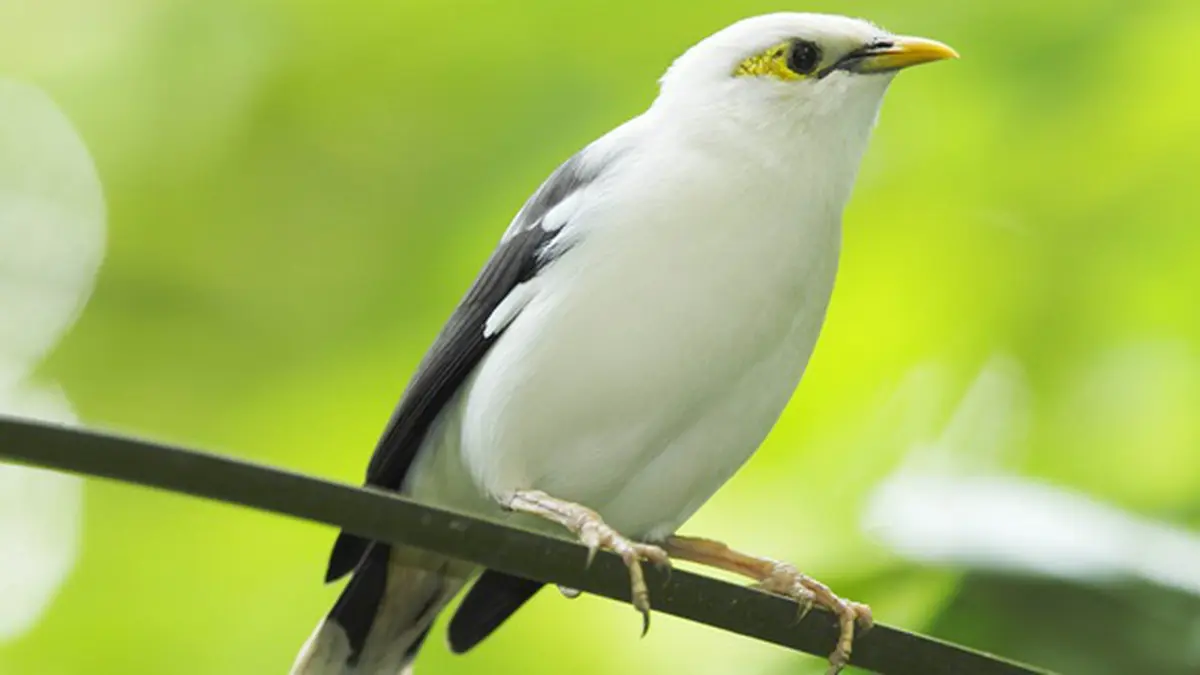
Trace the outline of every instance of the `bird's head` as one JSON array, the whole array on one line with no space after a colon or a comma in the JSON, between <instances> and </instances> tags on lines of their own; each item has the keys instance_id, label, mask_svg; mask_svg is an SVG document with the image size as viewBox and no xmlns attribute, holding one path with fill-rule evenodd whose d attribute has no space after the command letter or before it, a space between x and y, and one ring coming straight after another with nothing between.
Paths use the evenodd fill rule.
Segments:
<instances>
[{"instance_id":1,"label":"bird's head","mask_svg":"<svg viewBox=\"0 0 1200 675\"><path fill-rule=\"evenodd\" d=\"M891 34L866 21L833 15L794 13L779 13L744 19L706 38L679 57L662 78L660 95L654 106L703 133L731 130L747 143L756 139L771 144L788 144L791 139L825 138L837 144L865 142L877 115L882 97L895 73L910 66L957 57L953 49L935 41Z\"/></svg>"}]
</instances>

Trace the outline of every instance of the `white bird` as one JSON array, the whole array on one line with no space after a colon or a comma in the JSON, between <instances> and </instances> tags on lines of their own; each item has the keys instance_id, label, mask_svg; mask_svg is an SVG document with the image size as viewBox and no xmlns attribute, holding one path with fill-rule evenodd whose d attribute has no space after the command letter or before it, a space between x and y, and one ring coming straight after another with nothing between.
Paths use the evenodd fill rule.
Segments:
<instances>
[{"instance_id":1,"label":"white bird","mask_svg":"<svg viewBox=\"0 0 1200 675\"><path fill-rule=\"evenodd\" d=\"M367 473L366 484L398 491L419 501L490 517L516 517L572 533L591 548L618 552L630 569L633 604L648 617L649 603L640 562L666 563L671 556L738 572L803 604L825 606L839 617L842 634L831 660L831 673L848 663L855 626L870 627L869 608L839 598L789 565L736 552L717 542L675 535L677 530L757 449L785 408L813 352L833 288L840 247L841 219L884 94L896 71L908 66L958 56L942 43L890 34L865 21L830 15L783 13L745 19L701 41L672 64L650 109L592 143L561 165L524 205L418 368L378 444ZM436 615L477 571L468 563L342 533L331 555L327 579L353 575L333 609L300 651L292 675L391 675L408 671ZM542 583L484 570L449 624L450 648L460 653L476 645L538 590Z\"/></svg>"}]
</instances>

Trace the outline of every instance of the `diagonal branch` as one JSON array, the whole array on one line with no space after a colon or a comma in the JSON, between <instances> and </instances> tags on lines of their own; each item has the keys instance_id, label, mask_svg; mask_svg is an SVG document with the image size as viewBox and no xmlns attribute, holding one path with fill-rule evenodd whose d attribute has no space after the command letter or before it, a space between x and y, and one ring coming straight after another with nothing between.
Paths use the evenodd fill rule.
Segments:
<instances>
[{"instance_id":1,"label":"diagonal branch","mask_svg":"<svg viewBox=\"0 0 1200 675\"><path fill-rule=\"evenodd\" d=\"M625 567L615 555L600 554L591 568L584 569L585 549L578 544L412 502L388 493L343 485L274 468L152 442L0 416L0 459L96 477L107 478L232 503L345 528L363 536L431 550L511 574L558 584L625 602L630 588ZM678 570L667 579L653 569L647 571L657 610L722 629L823 657L833 651L838 632L833 616L817 609L797 624L795 603L751 589ZM879 625L856 640L852 664L885 675L1047 675L1044 671L884 625Z\"/></svg>"}]
</instances>

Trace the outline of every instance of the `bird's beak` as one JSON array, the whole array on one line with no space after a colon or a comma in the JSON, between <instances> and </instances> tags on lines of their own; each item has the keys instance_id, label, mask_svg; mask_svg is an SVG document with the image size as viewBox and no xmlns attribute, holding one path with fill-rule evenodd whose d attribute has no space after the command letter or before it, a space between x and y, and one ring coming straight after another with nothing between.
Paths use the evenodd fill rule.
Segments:
<instances>
[{"instance_id":1,"label":"bird's beak","mask_svg":"<svg viewBox=\"0 0 1200 675\"><path fill-rule=\"evenodd\" d=\"M959 57L956 51L945 44L932 40L915 37L899 36L871 43L849 54L837 62L832 69L841 70L864 74L892 72L912 66L947 59L955 59Z\"/></svg>"}]
</instances>

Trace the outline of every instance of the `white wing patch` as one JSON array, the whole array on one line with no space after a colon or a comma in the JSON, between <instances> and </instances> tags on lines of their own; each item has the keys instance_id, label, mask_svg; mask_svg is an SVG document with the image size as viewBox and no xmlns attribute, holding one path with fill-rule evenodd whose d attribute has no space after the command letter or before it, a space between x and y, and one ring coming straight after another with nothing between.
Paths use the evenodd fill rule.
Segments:
<instances>
[{"instance_id":1,"label":"white wing patch","mask_svg":"<svg viewBox=\"0 0 1200 675\"><path fill-rule=\"evenodd\" d=\"M578 238L572 236L570 229L563 230L577 213L583 204L588 189L585 187L570 194L561 201L550 208L535 224L548 234L559 233L542 247L539 253L553 259L568 247ZM536 294L539 281L536 277L516 285L504 298L488 317L484 326L484 338L491 338L497 335L507 327Z\"/></svg>"},{"instance_id":2,"label":"white wing patch","mask_svg":"<svg viewBox=\"0 0 1200 675\"><path fill-rule=\"evenodd\" d=\"M536 294L538 282L536 278L515 286L488 317L484 326L484 338L491 338L504 330Z\"/></svg>"},{"instance_id":3,"label":"white wing patch","mask_svg":"<svg viewBox=\"0 0 1200 675\"><path fill-rule=\"evenodd\" d=\"M549 210L540 222L540 227L547 232L554 232L560 229L569 222L580 206L583 196L587 191L586 187L571 194Z\"/></svg>"}]
</instances>

